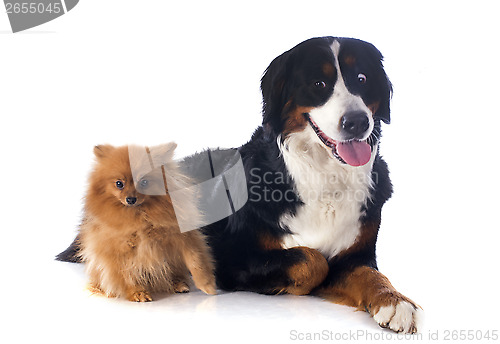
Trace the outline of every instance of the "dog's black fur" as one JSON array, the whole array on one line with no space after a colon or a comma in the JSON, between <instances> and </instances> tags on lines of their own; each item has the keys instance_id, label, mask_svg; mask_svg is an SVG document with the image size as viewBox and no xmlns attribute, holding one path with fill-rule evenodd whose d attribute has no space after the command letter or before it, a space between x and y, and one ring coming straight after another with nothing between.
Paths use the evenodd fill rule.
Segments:
<instances>
[{"instance_id":1,"label":"dog's black fur","mask_svg":"<svg viewBox=\"0 0 500 344\"><path fill-rule=\"evenodd\" d=\"M322 65L334 60L330 46L335 38L326 37L308 40L279 56L272 62L262 78L261 88L263 93L263 126L257 129L248 143L239 149L247 174L249 202L235 214L206 228L217 264L217 280L220 288L228 290L247 290L263 293L277 293L292 282L286 271L292 266L304 259L302 252L296 250L262 249L262 240L271 238L278 242L284 235L289 233L288 229L280 227L279 218L286 212L293 213L303 204L295 191L293 181L290 177L277 142L286 130L287 117L283 115L286 107L300 106L307 107L316 107L325 103L333 91L333 87L317 90L310 86L310 81L325 80L332 86L339 73L326 77L322 70ZM356 57L356 66L340 65L346 69L354 68L370 75L372 84L361 89L352 78L344 81L350 92L361 95L366 104L379 102L378 110L374 115L375 123L371 144L378 143L381 131L380 121L390 122L389 104L391 93L391 85L382 67L380 52L371 44L352 39L340 39L341 48L339 60L342 60L342 54L350 54ZM371 229L363 246L346 254L339 255L329 260L329 273L323 285L334 284L341 275L360 265L377 268L375 256L376 232ZM382 206L391 195L392 191L387 165L378 155L373 163L372 178L374 183L370 198L367 203L364 216L360 219L363 229L366 224L376 223L376 230L380 222ZM344 75L358 74L343 70ZM281 197L270 199L272 193Z\"/></svg>"}]
</instances>

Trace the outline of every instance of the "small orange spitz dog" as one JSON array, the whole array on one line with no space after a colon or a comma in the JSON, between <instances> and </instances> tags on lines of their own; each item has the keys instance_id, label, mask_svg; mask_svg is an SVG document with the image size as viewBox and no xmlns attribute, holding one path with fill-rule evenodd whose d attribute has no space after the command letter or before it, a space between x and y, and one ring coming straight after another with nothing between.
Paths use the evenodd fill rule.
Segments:
<instances>
[{"instance_id":1,"label":"small orange spitz dog","mask_svg":"<svg viewBox=\"0 0 500 344\"><path fill-rule=\"evenodd\" d=\"M78 234L79 257L86 265L86 269L90 279L90 290L102 293L110 297L124 297L131 301L141 302L152 301L151 292L188 292L189 272L196 286L207 294L216 294L213 258L202 233L197 230L181 232L177 217L182 217L194 223L200 218L195 194L190 190L191 180L179 171L179 167L173 159L173 154L176 144L171 143L150 149L145 147L129 146L116 147L108 145L95 146L96 165L89 178L89 187L85 198L84 215ZM181 209L174 209L170 192L173 188L177 192L177 199L184 199ZM147 151L137 159L131 159L132 150L136 152L142 150ZM167 183L166 170L169 177Z\"/></svg>"}]
</instances>

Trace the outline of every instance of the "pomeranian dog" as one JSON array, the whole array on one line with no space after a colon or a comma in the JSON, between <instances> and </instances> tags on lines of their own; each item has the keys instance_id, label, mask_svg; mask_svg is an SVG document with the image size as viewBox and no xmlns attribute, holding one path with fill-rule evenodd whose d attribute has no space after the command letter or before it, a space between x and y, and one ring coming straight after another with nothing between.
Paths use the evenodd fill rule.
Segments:
<instances>
[{"instance_id":1,"label":"pomeranian dog","mask_svg":"<svg viewBox=\"0 0 500 344\"><path fill-rule=\"evenodd\" d=\"M84 214L77 239L78 243L78 259L85 263L92 291L102 293L110 297L124 297L130 301L143 302L152 301L151 294L157 292L189 292L189 273L196 287L208 294L216 294L213 257L202 233L195 228L202 215L198 212L196 195L189 187L193 182L179 170L179 165L172 159L176 143L153 147L124 146L118 147L103 145L95 147L96 164L90 176L88 191L85 198ZM182 231L179 225L180 221L190 224L192 230ZM174 191L176 201L183 201L175 210L171 195Z\"/></svg>"}]
</instances>

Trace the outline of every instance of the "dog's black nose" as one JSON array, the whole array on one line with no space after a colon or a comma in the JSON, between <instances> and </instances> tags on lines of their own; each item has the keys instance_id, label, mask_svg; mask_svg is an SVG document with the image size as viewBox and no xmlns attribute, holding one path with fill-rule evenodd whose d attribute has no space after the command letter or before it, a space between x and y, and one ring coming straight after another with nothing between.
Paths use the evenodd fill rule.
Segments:
<instances>
[{"instance_id":1,"label":"dog's black nose","mask_svg":"<svg viewBox=\"0 0 500 344\"><path fill-rule=\"evenodd\" d=\"M126 200L127 204L132 205L136 203L137 199L136 197L127 197Z\"/></svg>"},{"instance_id":2,"label":"dog's black nose","mask_svg":"<svg viewBox=\"0 0 500 344\"><path fill-rule=\"evenodd\" d=\"M347 139L359 138L363 136L369 127L369 121L368 117L366 113L362 111L352 111L347 113L341 117L340 123L342 131L348 136Z\"/></svg>"}]
</instances>

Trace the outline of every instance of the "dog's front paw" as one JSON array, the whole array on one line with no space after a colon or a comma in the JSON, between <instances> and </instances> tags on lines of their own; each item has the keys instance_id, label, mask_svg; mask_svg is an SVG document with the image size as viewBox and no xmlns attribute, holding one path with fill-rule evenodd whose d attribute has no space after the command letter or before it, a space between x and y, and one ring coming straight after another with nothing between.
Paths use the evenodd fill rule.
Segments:
<instances>
[{"instance_id":1,"label":"dog's front paw","mask_svg":"<svg viewBox=\"0 0 500 344\"><path fill-rule=\"evenodd\" d=\"M420 328L422 320L422 309L417 305L405 298L396 298L392 303L386 306L381 306L373 315L374 320L383 328L388 328L396 332L411 333L417 333Z\"/></svg>"},{"instance_id":2,"label":"dog's front paw","mask_svg":"<svg viewBox=\"0 0 500 344\"><path fill-rule=\"evenodd\" d=\"M145 291L138 291L131 293L128 298L129 301L136 302L148 302L153 301L153 300L149 293Z\"/></svg>"},{"instance_id":3,"label":"dog's front paw","mask_svg":"<svg viewBox=\"0 0 500 344\"><path fill-rule=\"evenodd\" d=\"M217 294L215 281L210 281L201 285L197 285L198 288L205 293L209 295L215 295Z\"/></svg>"},{"instance_id":4,"label":"dog's front paw","mask_svg":"<svg viewBox=\"0 0 500 344\"><path fill-rule=\"evenodd\" d=\"M288 279L291 281L289 286L284 289L287 293L295 295L305 295L310 293L315 288L322 283L328 273L329 269L328 262L319 251L306 247L296 247L288 250L288 253L298 254L298 261L287 270Z\"/></svg>"},{"instance_id":5,"label":"dog's front paw","mask_svg":"<svg viewBox=\"0 0 500 344\"><path fill-rule=\"evenodd\" d=\"M196 287L205 293L211 295L215 295L217 294L216 287L216 283L214 274L212 272L208 272L201 270L193 270L192 274L193 280L195 284Z\"/></svg>"}]
</instances>

